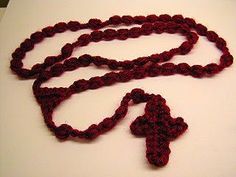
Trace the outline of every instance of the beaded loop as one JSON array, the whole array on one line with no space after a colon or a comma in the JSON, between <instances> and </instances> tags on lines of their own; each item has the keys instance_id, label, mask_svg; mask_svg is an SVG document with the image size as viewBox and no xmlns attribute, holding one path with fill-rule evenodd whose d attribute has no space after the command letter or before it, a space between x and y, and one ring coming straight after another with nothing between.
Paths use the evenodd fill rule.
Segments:
<instances>
[{"instance_id":1,"label":"beaded loop","mask_svg":"<svg viewBox=\"0 0 236 177\"><path fill-rule=\"evenodd\" d=\"M103 86L109 86L118 82L127 82L133 79L141 79L147 77L153 77L161 75L167 76L177 74L199 78L212 76L220 72L225 68L233 64L233 57L230 53L225 40L217 35L214 31L210 31L204 25L197 23L191 18L185 18L181 15L177 15L171 16L167 14L157 15L154 14L146 16L131 16L127 15L121 16L116 15L103 22L99 19L91 19L85 24L76 21L64 22L60 22L52 26L45 27L40 31L31 34L29 38L25 39L20 45L12 54L12 59L10 63L11 70L20 77L27 79L35 78L33 85L33 92L38 103L41 107L45 123L58 139L64 140L70 137L74 137L91 140L112 129L120 120L124 118L128 110L129 102L136 104L146 102L145 112L143 116L137 117L129 127L133 135L146 137L146 156L149 162L156 166L163 166L167 164L170 152L169 143L183 133L188 127L181 117L176 118L172 118L170 114L170 110L166 103L165 99L159 95L149 94L140 89L133 89L130 93L126 93L117 109L113 115L104 119L100 123L91 125L85 130L77 130L66 124L56 126L52 116L55 109L60 103L67 99L73 94L82 92L91 89L97 89ZM119 61L114 59L110 59L99 56L91 56L87 54L75 58L75 57L70 58L75 48L85 46L92 42L106 41L115 40L125 40L129 38L136 38L142 35L149 35L153 33L160 34L164 32L169 33L178 33L185 36L186 40L179 47L158 53L130 60ZM57 33L61 33L67 30L76 31L82 29L90 29L93 31L88 34L82 34L75 42L66 44L62 47L59 55L46 57L43 63L37 63L30 70L23 67L23 60L27 52L31 51L35 45L43 41L44 38L48 38L53 36ZM215 43L216 47L222 52L219 63L210 63L205 66L197 65L190 66L186 63L173 64L169 62L162 64L160 63L168 61L176 55L185 55L191 51L199 37L198 35L204 36L211 42ZM104 66L112 70L119 70L109 72L100 77L99 76L93 77L87 80L83 79L77 80L67 88L52 88L42 87L41 85L53 77L57 77L67 71L72 71L81 67L86 67L92 64L97 67ZM133 27L129 29L109 29L102 30L104 27L124 25L128 26L135 24L141 25L138 27Z\"/></svg>"}]
</instances>

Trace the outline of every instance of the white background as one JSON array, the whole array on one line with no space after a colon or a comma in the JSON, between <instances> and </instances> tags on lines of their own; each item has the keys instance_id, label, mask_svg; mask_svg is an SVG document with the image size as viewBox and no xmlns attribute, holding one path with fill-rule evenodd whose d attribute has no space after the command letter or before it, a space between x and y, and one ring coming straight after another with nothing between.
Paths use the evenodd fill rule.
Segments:
<instances>
[{"instance_id":1,"label":"white background","mask_svg":"<svg viewBox=\"0 0 236 177\"><path fill-rule=\"evenodd\" d=\"M174 117L182 116L190 127L185 134L171 143L170 162L163 168L156 169L150 166L145 158L145 138L135 138L130 132L129 125L137 116L143 114L144 104L130 108L127 117L111 131L90 143L74 141L59 142L48 130L44 124L40 109L35 100L31 88L33 80L20 80L9 70L9 63L11 54L20 43L32 33L46 26L62 21L78 20L85 23L91 18L96 17L104 20L113 15L146 15L154 13L158 15L165 13L172 15L179 14L193 18L215 31L227 41L232 54L236 57L236 32L235 12L236 1L232 0L191 1L183 0L179 1L137 0L128 1L122 0L104 1L80 0L11 0L0 25L0 146L0 177L64 177L68 176L91 177L145 177L149 176L164 177L236 177L236 111L236 91L235 64L218 75L211 78L197 79L178 75L167 77L146 78L82 93L74 96L59 106L54 115L57 124L68 123L83 130L92 123L97 123L107 116L111 116L125 93L136 87L141 88L151 93L160 94L165 97ZM77 56L86 53L125 60L160 52L180 45L184 38L178 35L170 35L166 34L158 35L152 35L124 41L100 42L77 50L73 55ZM62 46L67 42L74 42L80 34L88 31L84 30L77 32L69 32L57 35L52 39L46 39L27 55L24 63L27 67L43 60L46 56L58 54ZM221 53L210 43L201 37L194 48L188 55L174 57L173 62L177 63L184 62L191 64L205 64L218 61ZM93 66L68 73L57 79L53 79L44 85L51 86L68 86L79 78L88 78L106 73L106 69L97 69Z\"/></svg>"}]
</instances>

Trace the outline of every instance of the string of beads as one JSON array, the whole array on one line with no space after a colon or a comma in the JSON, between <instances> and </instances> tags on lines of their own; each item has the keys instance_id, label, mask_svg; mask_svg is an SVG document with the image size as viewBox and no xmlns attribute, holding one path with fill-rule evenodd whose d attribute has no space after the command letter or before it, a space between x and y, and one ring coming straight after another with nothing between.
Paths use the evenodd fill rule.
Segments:
<instances>
[{"instance_id":1,"label":"string of beads","mask_svg":"<svg viewBox=\"0 0 236 177\"><path fill-rule=\"evenodd\" d=\"M126 115L130 101L136 104L144 102L147 102L144 115L134 120L130 127L133 134L142 136L146 136L147 153L146 154L149 162L157 166L163 166L168 162L169 152L169 142L184 132L187 128L187 124L180 118L173 119L170 115L170 111L164 100L160 95L148 94L140 89L134 89L125 95L113 116L106 118L98 124L94 124L90 126L85 130L80 130L73 128L68 124L64 124L57 126L53 120L52 115L54 110L60 103L69 98L73 94L82 92L91 89L97 89L104 86L109 86L118 82L127 82L133 79L142 79L146 77L167 76L177 74L198 78L209 77L218 73L233 63L233 57L230 53L225 40L217 35L214 31L209 30L204 25L197 23L191 18L185 18L181 15L177 15L171 16L167 14L162 15L134 16L120 16L116 15L111 17L105 21L98 19L91 19L86 23L81 23L77 21L71 21L68 23L60 22L53 26L46 27L41 30L34 33L28 38L24 40L16 50L12 54L12 58L10 66L11 70L20 77L26 79L35 79L33 86L33 92L37 101L41 107L45 122L49 129L60 139L66 139L69 137L75 137L85 139L93 139L111 129ZM129 60L120 61L99 56L92 56L87 54L77 57L70 57L76 48L85 46L92 42L119 40L125 40L129 38L137 38L143 35L149 35L153 33L159 34L163 33L178 34L185 36L186 40L178 47L163 52L150 55ZM43 62L33 65L31 69L27 69L23 67L23 60L27 52L31 51L35 46L46 38L51 38L57 33L62 33L68 30L72 31L76 31L90 28L92 32L88 34L82 34L75 42L65 44L61 49L61 53L56 56L47 56ZM211 63L204 66L198 65L191 66L186 63L175 64L168 61L176 55L185 55L190 52L196 42L198 41L199 35L204 36L211 42L215 43L216 47L222 52L219 63ZM59 77L65 72L74 70L81 67L86 67L93 64L98 67L107 67L112 71L100 77L99 76L93 77L87 80L81 79L76 81L68 87L52 88L42 87L41 85L53 77ZM124 28L116 30L111 28L102 30L105 27L114 27L122 25L130 26L136 24L141 25L138 27Z\"/></svg>"}]
</instances>

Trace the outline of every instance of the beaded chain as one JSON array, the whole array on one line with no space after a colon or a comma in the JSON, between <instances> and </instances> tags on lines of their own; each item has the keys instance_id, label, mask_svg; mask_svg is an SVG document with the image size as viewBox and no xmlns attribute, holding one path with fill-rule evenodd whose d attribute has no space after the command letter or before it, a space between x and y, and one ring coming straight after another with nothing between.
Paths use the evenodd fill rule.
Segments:
<instances>
[{"instance_id":1,"label":"beaded chain","mask_svg":"<svg viewBox=\"0 0 236 177\"><path fill-rule=\"evenodd\" d=\"M128 106L131 101L135 104L147 102L144 115L136 118L130 126L131 131L134 135L146 137L146 156L150 164L157 166L163 166L167 164L170 152L169 143L180 135L187 129L187 125L181 117L172 118L170 114L170 110L166 103L165 99L160 95L150 94L146 93L141 89L136 88L124 96L119 106L111 117L106 118L97 124L93 124L84 130L80 130L73 128L67 124L56 126L52 116L53 112L58 105L72 95L78 93L91 89L97 89L104 86L109 86L119 82L127 82L133 79L141 79L146 77L167 76L177 74L198 78L209 77L221 72L224 68L229 67L233 62L233 57L230 53L226 45L226 41L220 37L213 31L208 30L204 25L197 23L191 18L185 18L181 15L177 15L171 16L167 14L162 15L134 16L121 16L115 15L104 21L97 19L91 19L86 23L81 23L77 21L71 21L68 23L61 22L54 25L46 27L32 34L29 38L25 39L13 53L10 65L11 70L21 78L28 79L36 79L33 84L33 92L37 101L41 108L45 123L58 139L64 140L70 137L74 137L91 140L112 129L126 114L128 110ZM93 56L86 54L79 57L70 57L76 48L85 46L92 42L119 40L125 40L129 38L137 38L143 35L149 35L153 33L160 34L165 32L172 34L176 33L185 36L186 40L178 47L170 50L131 60L120 61L99 56ZM67 30L73 31L77 31L83 29L90 29L93 31L88 34L82 34L75 42L65 44L61 49L61 53L56 56L49 56L45 58L44 62L33 65L31 69L24 68L22 61L26 53L32 50L36 44L42 42L44 38L48 38L52 37L57 33L61 33ZM205 66L197 65L190 66L186 63L182 63L176 64L168 62L174 55L184 55L190 52L200 36L204 36L211 42L215 43L216 47L222 52L219 63L210 63ZM50 88L40 86L53 77L58 77L65 72L74 70L80 67L86 67L93 64L98 67L103 66L107 67L112 71L100 76L93 77L87 80L83 79L78 80L68 87ZM113 27L121 25L129 26L136 24L141 25L138 27L133 27L129 29L111 29L100 30L105 27Z\"/></svg>"}]
</instances>

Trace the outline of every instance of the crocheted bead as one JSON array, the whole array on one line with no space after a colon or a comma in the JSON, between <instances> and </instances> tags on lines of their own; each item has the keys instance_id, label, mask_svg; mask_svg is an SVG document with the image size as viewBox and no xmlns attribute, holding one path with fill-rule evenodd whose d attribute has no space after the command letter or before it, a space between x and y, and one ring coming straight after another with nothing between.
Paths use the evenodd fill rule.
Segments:
<instances>
[{"instance_id":1,"label":"crocheted bead","mask_svg":"<svg viewBox=\"0 0 236 177\"><path fill-rule=\"evenodd\" d=\"M86 90L89 88L89 82L83 79L76 81L73 83L73 87L74 86L76 91L79 92Z\"/></svg>"},{"instance_id":2,"label":"crocheted bead","mask_svg":"<svg viewBox=\"0 0 236 177\"><path fill-rule=\"evenodd\" d=\"M58 59L54 56L49 56L45 58L44 62L45 66L50 66L56 62L57 60Z\"/></svg>"},{"instance_id":3,"label":"crocheted bead","mask_svg":"<svg viewBox=\"0 0 236 177\"><path fill-rule=\"evenodd\" d=\"M32 34L31 33L30 39L33 41L31 42L37 43L41 42L44 38L44 33L42 32L36 32Z\"/></svg>"},{"instance_id":4,"label":"crocheted bead","mask_svg":"<svg viewBox=\"0 0 236 177\"><path fill-rule=\"evenodd\" d=\"M223 38L219 38L216 40L216 44L217 48L220 48L218 49L223 50L224 47L226 47L226 42Z\"/></svg>"},{"instance_id":5,"label":"crocheted bead","mask_svg":"<svg viewBox=\"0 0 236 177\"><path fill-rule=\"evenodd\" d=\"M102 79L105 85L111 85L118 81L118 74L113 72L112 72L105 74L102 78Z\"/></svg>"},{"instance_id":6,"label":"crocheted bead","mask_svg":"<svg viewBox=\"0 0 236 177\"><path fill-rule=\"evenodd\" d=\"M184 19L182 15L174 15L172 18L173 21L177 23L183 23L184 21Z\"/></svg>"},{"instance_id":7,"label":"crocheted bead","mask_svg":"<svg viewBox=\"0 0 236 177\"><path fill-rule=\"evenodd\" d=\"M51 69L51 71L52 75L56 77L56 76L60 76L63 72L63 65L58 63L59 64L55 64Z\"/></svg>"},{"instance_id":8,"label":"crocheted bead","mask_svg":"<svg viewBox=\"0 0 236 177\"><path fill-rule=\"evenodd\" d=\"M117 39L122 40L126 40L128 38L129 30L127 29L118 29L117 32Z\"/></svg>"},{"instance_id":9,"label":"crocheted bead","mask_svg":"<svg viewBox=\"0 0 236 177\"><path fill-rule=\"evenodd\" d=\"M141 34L141 29L138 27L134 27L130 29L129 32L129 37L134 38L136 38L140 36Z\"/></svg>"},{"instance_id":10,"label":"crocheted bead","mask_svg":"<svg viewBox=\"0 0 236 177\"><path fill-rule=\"evenodd\" d=\"M26 52L32 50L34 47L33 41L29 39L26 39L25 41L20 44L20 48Z\"/></svg>"},{"instance_id":11,"label":"crocheted bead","mask_svg":"<svg viewBox=\"0 0 236 177\"><path fill-rule=\"evenodd\" d=\"M33 65L33 67L31 69L33 73L38 73L42 71L43 69L43 65L41 64L37 64Z\"/></svg>"},{"instance_id":12,"label":"crocheted bead","mask_svg":"<svg viewBox=\"0 0 236 177\"><path fill-rule=\"evenodd\" d=\"M191 74L193 77L200 78L204 75L204 70L202 66L200 65L193 65L190 70L191 70Z\"/></svg>"},{"instance_id":13,"label":"crocheted bead","mask_svg":"<svg viewBox=\"0 0 236 177\"><path fill-rule=\"evenodd\" d=\"M78 63L79 62L81 66L85 67L90 65L90 64L93 60L91 56L87 54L83 54L85 55L81 55L78 59Z\"/></svg>"},{"instance_id":14,"label":"crocheted bead","mask_svg":"<svg viewBox=\"0 0 236 177\"><path fill-rule=\"evenodd\" d=\"M175 65L172 63L166 63L162 65L161 66L161 73L164 75L173 75L175 72Z\"/></svg>"},{"instance_id":15,"label":"crocheted bead","mask_svg":"<svg viewBox=\"0 0 236 177\"><path fill-rule=\"evenodd\" d=\"M12 58L16 60L20 60L24 58L25 57L25 53L21 48L17 48L12 54Z\"/></svg>"},{"instance_id":16,"label":"crocheted bead","mask_svg":"<svg viewBox=\"0 0 236 177\"><path fill-rule=\"evenodd\" d=\"M146 72L145 68L141 67L138 67L134 69L133 72L133 77L136 79L141 79L145 77L146 76Z\"/></svg>"},{"instance_id":17,"label":"crocheted bead","mask_svg":"<svg viewBox=\"0 0 236 177\"><path fill-rule=\"evenodd\" d=\"M186 25L187 23L188 25L188 26L193 28L194 26L195 28L196 23L194 19L190 18L186 17L188 18L185 18Z\"/></svg>"},{"instance_id":18,"label":"crocheted bead","mask_svg":"<svg viewBox=\"0 0 236 177\"><path fill-rule=\"evenodd\" d=\"M73 46L69 43L67 43L67 44L63 46L61 50L62 56L66 58L70 56L71 56L71 55L73 51Z\"/></svg>"},{"instance_id":19,"label":"crocheted bead","mask_svg":"<svg viewBox=\"0 0 236 177\"><path fill-rule=\"evenodd\" d=\"M80 46L84 46L88 45L91 40L91 36L88 34L83 34L78 38L78 42Z\"/></svg>"},{"instance_id":20,"label":"crocheted bead","mask_svg":"<svg viewBox=\"0 0 236 177\"><path fill-rule=\"evenodd\" d=\"M207 35L207 39L212 42L214 42L218 39L218 35L213 31L208 31L206 37Z\"/></svg>"},{"instance_id":21,"label":"crocheted bead","mask_svg":"<svg viewBox=\"0 0 236 177\"><path fill-rule=\"evenodd\" d=\"M132 61L126 60L121 63L121 67L125 69L125 70L129 70L133 68L134 66L134 62Z\"/></svg>"},{"instance_id":22,"label":"crocheted bead","mask_svg":"<svg viewBox=\"0 0 236 177\"><path fill-rule=\"evenodd\" d=\"M128 15L125 15L121 17L122 22L127 25L132 25L130 24L134 23L134 21L133 17L132 17Z\"/></svg>"},{"instance_id":23,"label":"crocheted bead","mask_svg":"<svg viewBox=\"0 0 236 177\"><path fill-rule=\"evenodd\" d=\"M108 67L113 70L114 70L118 68L118 62L114 60L109 60L108 63Z\"/></svg>"},{"instance_id":24,"label":"crocheted bead","mask_svg":"<svg viewBox=\"0 0 236 177\"><path fill-rule=\"evenodd\" d=\"M110 130L112 127L113 129L113 127L115 124L113 120L114 119L109 118L105 118L102 122L98 124L98 128L101 132L105 132Z\"/></svg>"},{"instance_id":25,"label":"crocheted bead","mask_svg":"<svg viewBox=\"0 0 236 177\"><path fill-rule=\"evenodd\" d=\"M153 25L153 31L154 29L155 33L160 34L164 32L166 28L166 24L162 22L155 22Z\"/></svg>"},{"instance_id":26,"label":"crocheted bead","mask_svg":"<svg viewBox=\"0 0 236 177\"><path fill-rule=\"evenodd\" d=\"M67 25L68 27L71 31L76 31L80 29L80 23L76 21L70 21L70 23L69 21Z\"/></svg>"},{"instance_id":27,"label":"crocheted bead","mask_svg":"<svg viewBox=\"0 0 236 177\"><path fill-rule=\"evenodd\" d=\"M129 71L123 71L119 72L119 73L118 77L120 82L127 82L133 78L133 73Z\"/></svg>"},{"instance_id":28,"label":"crocheted bead","mask_svg":"<svg viewBox=\"0 0 236 177\"><path fill-rule=\"evenodd\" d=\"M211 75L214 74L218 73L220 70L218 65L213 63L211 64L209 64L204 67L205 70L207 74Z\"/></svg>"},{"instance_id":29,"label":"crocheted bead","mask_svg":"<svg viewBox=\"0 0 236 177\"><path fill-rule=\"evenodd\" d=\"M96 124L92 124L88 129L84 131L85 138L90 140L94 139L98 136L99 136L98 126Z\"/></svg>"},{"instance_id":30,"label":"crocheted bead","mask_svg":"<svg viewBox=\"0 0 236 177\"><path fill-rule=\"evenodd\" d=\"M97 42L101 40L102 40L102 39L104 35L105 34L101 31L93 31L91 34L91 40L95 42Z\"/></svg>"},{"instance_id":31,"label":"crocheted bead","mask_svg":"<svg viewBox=\"0 0 236 177\"><path fill-rule=\"evenodd\" d=\"M145 101L146 100L146 96L143 90L139 89L133 89L131 92L131 97L134 103L137 104Z\"/></svg>"},{"instance_id":32,"label":"crocheted bead","mask_svg":"<svg viewBox=\"0 0 236 177\"><path fill-rule=\"evenodd\" d=\"M230 67L228 66L232 65L233 61L233 56L229 54L225 54L221 56L220 61L221 65L225 67Z\"/></svg>"},{"instance_id":33,"label":"crocheted bead","mask_svg":"<svg viewBox=\"0 0 236 177\"><path fill-rule=\"evenodd\" d=\"M90 19L88 23L89 27L92 29L98 29L102 27L102 21L99 19Z\"/></svg>"},{"instance_id":34,"label":"crocheted bead","mask_svg":"<svg viewBox=\"0 0 236 177\"><path fill-rule=\"evenodd\" d=\"M56 32L55 28L51 26L50 26L43 28L42 31L46 37L52 37Z\"/></svg>"},{"instance_id":35,"label":"crocheted bead","mask_svg":"<svg viewBox=\"0 0 236 177\"><path fill-rule=\"evenodd\" d=\"M66 124L63 124L61 125L55 129L55 134L58 139L63 139L61 140L68 138L72 129L72 127L71 126Z\"/></svg>"},{"instance_id":36,"label":"crocheted bead","mask_svg":"<svg viewBox=\"0 0 236 177\"><path fill-rule=\"evenodd\" d=\"M158 20L159 19L157 15L153 14L152 15L148 15L146 18L147 21L152 23Z\"/></svg>"},{"instance_id":37,"label":"crocheted bead","mask_svg":"<svg viewBox=\"0 0 236 177\"><path fill-rule=\"evenodd\" d=\"M109 20L110 24L115 25L117 25L121 23L122 21L121 17L117 15L110 17Z\"/></svg>"},{"instance_id":38,"label":"crocheted bead","mask_svg":"<svg viewBox=\"0 0 236 177\"><path fill-rule=\"evenodd\" d=\"M117 34L116 30L110 29L106 29L104 32L104 39L108 41L112 40L116 38Z\"/></svg>"},{"instance_id":39,"label":"crocheted bead","mask_svg":"<svg viewBox=\"0 0 236 177\"><path fill-rule=\"evenodd\" d=\"M191 43L187 42L183 42L180 47L180 54L184 55L190 52L193 46Z\"/></svg>"},{"instance_id":40,"label":"crocheted bead","mask_svg":"<svg viewBox=\"0 0 236 177\"><path fill-rule=\"evenodd\" d=\"M206 35L207 31L207 29L204 25L200 24L197 24L196 26L196 30L199 35Z\"/></svg>"},{"instance_id":41,"label":"crocheted bead","mask_svg":"<svg viewBox=\"0 0 236 177\"><path fill-rule=\"evenodd\" d=\"M10 68L14 70L17 70L23 66L23 62L20 60L14 59L12 60L11 60L10 64Z\"/></svg>"},{"instance_id":42,"label":"crocheted bead","mask_svg":"<svg viewBox=\"0 0 236 177\"><path fill-rule=\"evenodd\" d=\"M55 31L59 33L61 33L67 30L67 24L63 22L59 22L61 23L57 23L54 27Z\"/></svg>"},{"instance_id":43,"label":"crocheted bead","mask_svg":"<svg viewBox=\"0 0 236 177\"><path fill-rule=\"evenodd\" d=\"M104 84L103 80L99 77L93 77L89 79L89 88L92 89L96 89L104 85Z\"/></svg>"},{"instance_id":44,"label":"crocheted bead","mask_svg":"<svg viewBox=\"0 0 236 177\"><path fill-rule=\"evenodd\" d=\"M164 22L171 21L171 16L167 14L163 14L159 16L159 20Z\"/></svg>"},{"instance_id":45,"label":"crocheted bead","mask_svg":"<svg viewBox=\"0 0 236 177\"><path fill-rule=\"evenodd\" d=\"M153 77L160 75L161 71L161 68L159 64L154 64L156 65L151 65L148 69L148 76Z\"/></svg>"},{"instance_id":46,"label":"crocheted bead","mask_svg":"<svg viewBox=\"0 0 236 177\"><path fill-rule=\"evenodd\" d=\"M75 57L73 57L68 59L63 63L64 65L64 67L66 71L72 71L76 69L77 67L78 69L79 62L77 58Z\"/></svg>"},{"instance_id":47,"label":"crocheted bead","mask_svg":"<svg viewBox=\"0 0 236 177\"><path fill-rule=\"evenodd\" d=\"M144 35L150 35L152 33L153 29L153 25L150 23L144 23L141 27L141 29Z\"/></svg>"},{"instance_id":48,"label":"crocheted bead","mask_svg":"<svg viewBox=\"0 0 236 177\"><path fill-rule=\"evenodd\" d=\"M144 16L134 16L133 20L134 18L134 23L141 24L145 22L146 22L146 17Z\"/></svg>"},{"instance_id":49,"label":"crocheted bead","mask_svg":"<svg viewBox=\"0 0 236 177\"><path fill-rule=\"evenodd\" d=\"M98 66L98 67L102 65L106 65L108 61L108 59L100 57L101 56L97 56L93 57L92 61L94 65Z\"/></svg>"},{"instance_id":50,"label":"crocheted bead","mask_svg":"<svg viewBox=\"0 0 236 177\"><path fill-rule=\"evenodd\" d=\"M177 71L179 74L188 75L190 74L190 69L191 69L189 65L186 63L181 63L177 65Z\"/></svg>"}]
</instances>

